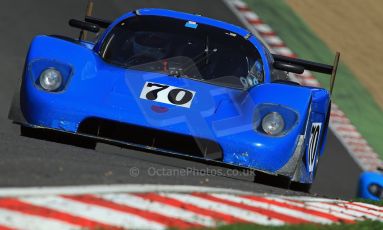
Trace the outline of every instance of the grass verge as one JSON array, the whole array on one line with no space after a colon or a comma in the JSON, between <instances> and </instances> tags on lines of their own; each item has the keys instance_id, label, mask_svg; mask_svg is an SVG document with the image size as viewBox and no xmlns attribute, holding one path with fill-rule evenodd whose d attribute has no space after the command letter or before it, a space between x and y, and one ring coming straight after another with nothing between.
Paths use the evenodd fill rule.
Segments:
<instances>
[{"instance_id":1,"label":"grass verge","mask_svg":"<svg viewBox=\"0 0 383 230\"><path fill-rule=\"evenodd\" d=\"M383 200L377 201L372 200L368 199L359 198L351 200L351 202L359 202L371 204L378 206L383 207Z\"/></svg>"}]
</instances>

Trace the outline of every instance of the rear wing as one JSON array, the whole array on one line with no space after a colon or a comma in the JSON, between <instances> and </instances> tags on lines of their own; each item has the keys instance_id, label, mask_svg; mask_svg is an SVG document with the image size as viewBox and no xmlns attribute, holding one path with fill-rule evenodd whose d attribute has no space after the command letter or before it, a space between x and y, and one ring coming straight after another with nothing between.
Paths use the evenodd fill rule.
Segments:
<instances>
[{"instance_id":1,"label":"rear wing","mask_svg":"<svg viewBox=\"0 0 383 230\"><path fill-rule=\"evenodd\" d=\"M79 36L79 40L86 40L87 36L87 32L85 31L89 31L94 33L98 33L101 27L102 28L107 28L111 23L112 25L112 21L92 17L93 12L94 4L93 0L88 0L88 3L86 9L85 17L83 21L81 20L73 19L69 20L69 26L81 29Z\"/></svg>"},{"instance_id":2,"label":"rear wing","mask_svg":"<svg viewBox=\"0 0 383 230\"><path fill-rule=\"evenodd\" d=\"M85 16L85 22L87 22L97 25L102 28L106 28L109 27L110 24L112 24L112 21L107 20L93 17L91 16Z\"/></svg>"},{"instance_id":3,"label":"rear wing","mask_svg":"<svg viewBox=\"0 0 383 230\"><path fill-rule=\"evenodd\" d=\"M336 52L335 58L333 64L333 65L318 63L301 59L288 57L276 54L272 54L273 58L274 58L274 62L273 66L278 69L279 69L300 74L302 74L304 70L307 70L321 73L331 75L330 82L330 94L332 94L339 62L340 54L339 52Z\"/></svg>"}]
</instances>

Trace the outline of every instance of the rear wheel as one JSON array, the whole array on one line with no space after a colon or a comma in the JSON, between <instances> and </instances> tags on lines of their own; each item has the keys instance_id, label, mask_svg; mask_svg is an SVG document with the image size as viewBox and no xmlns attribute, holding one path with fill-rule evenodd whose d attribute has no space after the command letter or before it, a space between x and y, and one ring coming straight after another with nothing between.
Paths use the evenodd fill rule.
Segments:
<instances>
[{"instance_id":1,"label":"rear wheel","mask_svg":"<svg viewBox=\"0 0 383 230\"><path fill-rule=\"evenodd\" d=\"M67 144L79 147L91 149L95 149L97 143L96 141L89 138L84 137L80 136L76 136L75 134L71 134L48 129L38 128L33 128L24 126L20 126L20 133L22 136L39 139L55 142L65 144Z\"/></svg>"}]
</instances>

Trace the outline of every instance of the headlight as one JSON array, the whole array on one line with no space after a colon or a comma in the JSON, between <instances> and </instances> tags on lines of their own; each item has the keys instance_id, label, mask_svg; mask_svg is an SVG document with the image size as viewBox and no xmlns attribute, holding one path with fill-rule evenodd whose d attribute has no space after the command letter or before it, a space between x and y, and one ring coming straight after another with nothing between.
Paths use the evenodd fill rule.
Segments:
<instances>
[{"instance_id":1,"label":"headlight","mask_svg":"<svg viewBox=\"0 0 383 230\"><path fill-rule=\"evenodd\" d=\"M283 117L278 113L276 112L272 112L268 114L262 119L262 128L265 133L269 135L275 136L281 134L282 131L284 130L285 124Z\"/></svg>"},{"instance_id":2,"label":"headlight","mask_svg":"<svg viewBox=\"0 0 383 230\"><path fill-rule=\"evenodd\" d=\"M62 80L63 81L61 73L57 70L53 68L48 68L42 72L39 78L39 81L40 85L44 90L49 91L54 91L60 88L62 84Z\"/></svg>"},{"instance_id":3,"label":"headlight","mask_svg":"<svg viewBox=\"0 0 383 230\"><path fill-rule=\"evenodd\" d=\"M373 183L374 184L370 184L368 187L369 192L373 195L379 198L379 199L383 199L383 187L382 187L377 184Z\"/></svg>"},{"instance_id":4,"label":"headlight","mask_svg":"<svg viewBox=\"0 0 383 230\"><path fill-rule=\"evenodd\" d=\"M276 104L268 104L264 103L256 106L254 113L253 123L254 131L259 133L268 135L274 137L281 137L289 133L293 128L297 126L299 119L299 114L291 108Z\"/></svg>"}]
</instances>

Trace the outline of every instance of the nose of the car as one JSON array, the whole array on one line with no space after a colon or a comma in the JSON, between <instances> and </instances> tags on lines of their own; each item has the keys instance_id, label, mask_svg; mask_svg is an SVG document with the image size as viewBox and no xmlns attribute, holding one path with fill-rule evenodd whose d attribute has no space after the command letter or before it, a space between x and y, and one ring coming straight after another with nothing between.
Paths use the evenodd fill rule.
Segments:
<instances>
[{"instance_id":1,"label":"nose of the car","mask_svg":"<svg viewBox=\"0 0 383 230\"><path fill-rule=\"evenodd\" d=\"M106 102L121 114L121 119L129 123L133 123L137 125L146 125L163 129L169 128L169 132L175 125L185 133L197 132L194 128L204 129L204 131L199 130L198 133L211 133L211 121L218 119L223 119L228 116L235 115L229 110L234 110L234 106L229 107L225 101L230 101L234 94L241 91L225 88L185 78L179 78L157 73L150 73L139 71L128 71L123 74L115 78L111 92L106 97Z\"/></svg>"},{"instance_id":2,"label":"nose of the car","mask_svg":"<svg viewBox=\"0 0 383 230\"><path fill-rule=\"evenodd\" d=\"M197 112L204 117L213 115L224 97L230 97L231 90L227 88L223 88L218 86L186 78L178 78L160 73L153 73L129 70L122 75L116 78L112 88L111 96L117 96L121 97L121 107L130 107L134 104L143 106L147 105L149 110L158 113L163 113L175 111L179 111L179 113L192 114ZM130 103L127 102L129 96Z\"/></svg>"}]
</instances>

